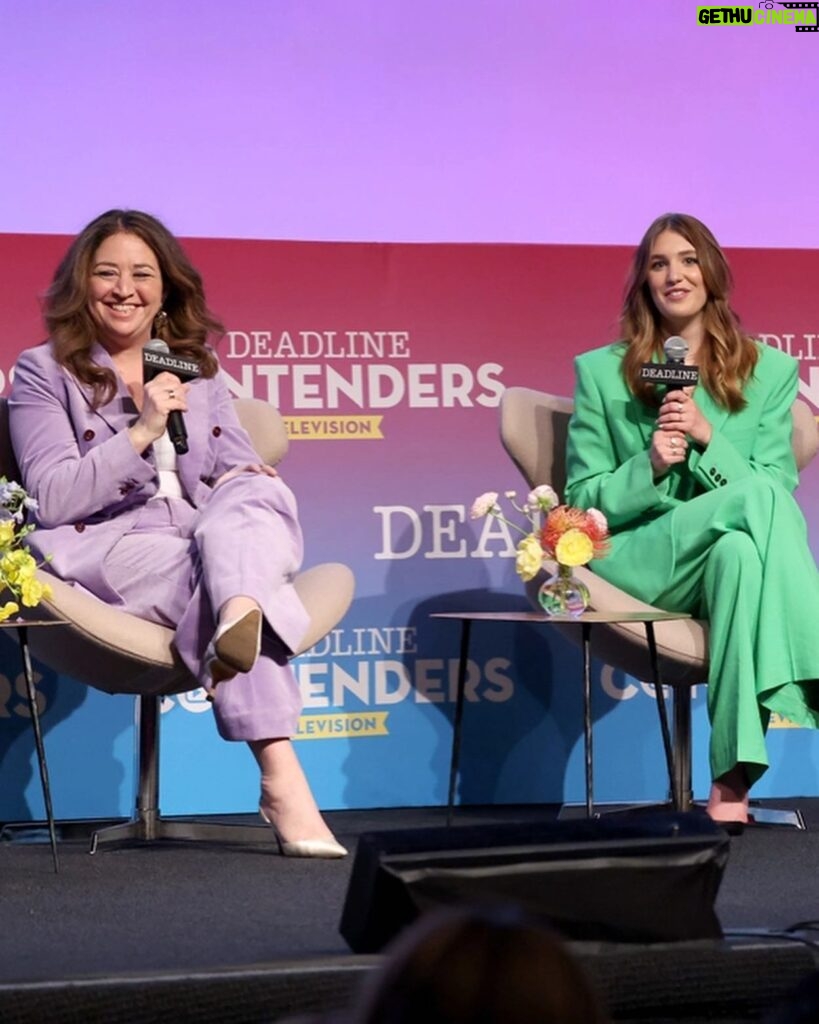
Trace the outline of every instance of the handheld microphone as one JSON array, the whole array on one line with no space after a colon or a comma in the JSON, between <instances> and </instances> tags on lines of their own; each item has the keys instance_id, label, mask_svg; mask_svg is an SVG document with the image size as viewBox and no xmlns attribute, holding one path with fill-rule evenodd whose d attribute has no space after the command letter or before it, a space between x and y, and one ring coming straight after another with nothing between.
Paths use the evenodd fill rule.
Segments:
<instances>
[{"instance_id":1,"label":"handheld microphone","mask_svg":"<svg viewBox=\"0 0 819 1024\"><path fill-rule=\"evenodd\" d=\"M667 367L672 367L678 372L684 370L685 358L688 352L688 342L680 336L671 336L665 340L663 347ZM667 381L667 391L681 390L686 385L677 379ZM695 375L694 384L698 376L697 368L693 368Z\"/></svg>"},{"instance_id":2,"label":"handheld microphone","mask_svg":"<svg viewBox=\"0 0 819 1024\"><path fill-rule=\"evenodd\" d=\"M665 340L663 347L667 362L642 364L640 372L640 379L666 385L667 391L679 390L685 387L697 385L699 373L697 366L686 366L684 362L688 349L688 343L681 336L672 336Z\"/></svg>"},{"instance_id":3,"label":"handheld microphone","mask_svg":"<svg viewBox=\"0 0 819 1024\"><path fill-rule=\"evenodd\" d=\"M688 344L686 340L680 336L671 336L664 341L663 346L664 353L668 362L680 364L684 363L685 357L688 351Z\"/></svg>"},{"instance_id":4,"label":"handheld microphone","mask_svg":"<svg viewBox=\"0 0 819 1024\"><path fill-rule=\"evenodd\" d=\"M189 381L199 376L199 365L195 361L172 354L166 342L161 339L152 339L143 347L143 382L147 383L161 372L166 370L176 375L183 381ZM172 410L167 417L167 431L177 455L188 453L187 433L182 413L178 410Z\"/></svg>"}]
</instances>

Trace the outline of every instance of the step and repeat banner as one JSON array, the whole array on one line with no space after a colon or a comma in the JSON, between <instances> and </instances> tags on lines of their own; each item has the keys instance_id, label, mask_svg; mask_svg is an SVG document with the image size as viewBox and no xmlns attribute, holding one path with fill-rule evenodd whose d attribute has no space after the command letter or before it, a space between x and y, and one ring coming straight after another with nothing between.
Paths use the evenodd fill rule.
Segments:
<instances>
[{"instance_id":1,"label":"step and repeat banner","mask_svg":"<svg viewBox=\"0 0 819 1024\"><path fill-rule=\"evenodd\" d=\"M185 246L205 279L209 303L228 327L218 353L236 396L255 396L276 405L286 418L292 444L280 471L298 497L306 542L305 566L332 559L349 563L358 579L355 603L339 628L294 663L304 700L296 748L324 809L442 804L446 800L460 624L429 618L434 611L526 607L513 559L515 539L495 521L470 521L472 499L484 491L527 490L500 444L498 405L505 386L520 385L571 395L575 354L613 339L631 250L621 247L308 243L190 239ZM579 802L584 798L580 651L548 627L497 623L473 630L458 798L463 803ZM79 818L129 814L134 794L133 700L97 692L38 666L38 687L57 816ZM162 719L162 811L167 814L246 812L257 805L257 773L246 746L220 741L202 690L166 699ZM809 282L819 275L819 251L736 250L729 254L737 283L734 301L746 328L799 359L802 396L819 412L819 311ZM667 787L653 688L596 662L593 685L597 801L664 800ZM43 339L39 300L69 239L50 236L0 235L0 390L7 395L17 353ZM17 647L6 634L0 638L0 821L40 818L43 810ZM759 797L819 794L819 735L776 721L768 739L773 766L756 789ZM695 791L701 797L708 788L705 688L695 692ZM804 473L798 496L809 522L814 555L819 551L819 461Z\"/></svg>"}]
</instances>

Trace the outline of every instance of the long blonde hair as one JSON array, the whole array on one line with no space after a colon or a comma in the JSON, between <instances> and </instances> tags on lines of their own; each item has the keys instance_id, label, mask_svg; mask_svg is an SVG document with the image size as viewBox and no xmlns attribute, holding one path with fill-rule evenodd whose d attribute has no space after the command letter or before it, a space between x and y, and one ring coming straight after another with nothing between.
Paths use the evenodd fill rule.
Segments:
<instances>
[{"instance_id":1,"label":"long blonde hair","mask_svg":"<svg viewBox=\"0 0 819 1024\"><path fill-rule=\"evenodd\" d=\"M741 410L746 404L742 389L754 370L758 357L758 349L755 340L741 331L738 317L729 304L728 298L733 282L726 258L714 236L702 222L687 214L667 213L656 219L647 230L634 254L620 320L621 336L627 345L623 361L623 374L630 389L644 404L656 406L660 398L651 382L639 380L640 367L662 353L664 334L660 315L651 297L647 281L651 253L657 237L664 231L672 231L684 237L695 250L708 296L703 313L705 340L698 357L701 384L718 404L732 412Z\"/></svg>"}]
</instances>

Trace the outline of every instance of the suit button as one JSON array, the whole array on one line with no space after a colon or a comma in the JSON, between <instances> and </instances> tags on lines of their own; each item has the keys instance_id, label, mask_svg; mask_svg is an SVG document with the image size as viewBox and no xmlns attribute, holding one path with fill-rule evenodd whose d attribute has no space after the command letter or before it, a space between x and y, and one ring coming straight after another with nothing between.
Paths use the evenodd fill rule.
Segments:
<instances>
[{"instance_id":1,"label":"suit button","mask_svg":"<svg viewBox=\"0 0 819 1024\"><path fill-rule=\"evenodd\" d=\"M728 482L727 479L723 478L721 478L719 482L721 487L722 486L723 486Z\"/></svg>"},{"instance_id":2,"label":"suit button","mask_svg":"<svg viewBox=\"0 0 819 1024\"><path fill-rule=\"evenodd\" d=\"M222 428L218 426L214 426L212 429L212 434L215 438L220 436L222 432Z\"/></svg>"},{"instance_id":3,"label":"suit button","mask_svg":"<svg viewBox=\"0 0 819 1024\"><path fill-rule=\"evenodd\" d=\"M82 436L85 441L91 441L95 436L95 431L91 429L87 429Z\"/></svg>"},{"instance_id":4,"label":"suit button","mask_svg":"<svg viewBox=\"0 0 819 1024\"><path fill-rule=\"evenodd\" d=\"M709 470L709 474L713 477L717 476L716 475L716 471L715 467L711 466Z\"/></svg>"},{"instance_id":5,"label":"suit button","mask_svg":"<svg viewBox=\"0 0 819 1024\"><path fill-rule=\"evenodd\" d=\"M84 532L85 528L85 524L81 522L80 523L76 523L74 526L76 532L80 533Z\"/></svg>"}]
</instances>

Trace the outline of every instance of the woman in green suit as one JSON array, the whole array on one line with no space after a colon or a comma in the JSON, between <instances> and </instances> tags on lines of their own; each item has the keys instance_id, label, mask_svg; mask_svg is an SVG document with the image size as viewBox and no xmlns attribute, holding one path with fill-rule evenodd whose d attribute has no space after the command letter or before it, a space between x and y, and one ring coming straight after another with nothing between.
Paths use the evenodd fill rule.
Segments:
<instances>
[{"instance_id":1,"label":"woman in green suit","mask_svg":"<svg viewBox=\"0 0 819 1024\"><path fill-rule=\"evenodd\" d=\"M725 256L708 228L690 215L667 214L652 223L636 251L621 318L622 341L581 355L576 361L575 409L569 431L567 501L573 505L598 508L607 516L612 535L611 554L591 566L597 573L640 599L671 611L687 612L710 621L708 707L711 724L710 761L713 782L706 810L717 821L747 821L749 788L768 767L764 734L772 711L802 726L819 726L819 574L808 546L805 520L792 495L799 480L791 447L792 405L798 391L797 361L743 334L728 301L731 279ZM685 363L698 367L698 384L681 390L667 390L640 379L641 365L663 360L663 342L674 335L688 343Z\"/></svg>"}]
</instances>

